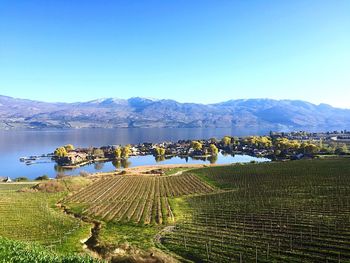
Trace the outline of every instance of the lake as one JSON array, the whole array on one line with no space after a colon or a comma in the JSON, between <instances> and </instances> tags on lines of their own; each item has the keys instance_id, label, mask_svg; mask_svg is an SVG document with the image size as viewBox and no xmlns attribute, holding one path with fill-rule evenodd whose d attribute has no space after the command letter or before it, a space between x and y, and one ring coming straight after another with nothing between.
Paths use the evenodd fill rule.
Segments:
<instances>
[{"instance_id":1,"label":"lake","mask_svg":"<svg viewBox=\"0 0 350 263\"><path fill-rule=\"evenodd\" d=\"M182 159L177 157L157 162L153 156L146 156L130 157L127 163L121 164L109 162L92 164L72 170L63 170L48 159L42 159L38 164L27 165L19 161L20 157L50 153L59 146L71 143L77 147L86 147L93 146L98 147L106 145L127 144L135 144L145 142L150 142L155 143L165 141L177 141L183 139L196 139L221 138L226 135L235 136L258 135L268 134L268 131L256 130L241 130L225 128L150 128L148 129L127 128L123 129L96 129L62 130L24 131L0 131L0 166L1 164L0 176L8 176L13 179L20 176L24 176L32 179L45 174L53 178L59 172L63 172L70 175L77 174L81 171L92 172L96 172L111 171L124 166L133 167L133 166L159 164L180 164L209 163L214 161L218 164L223 164L240 162L261 161L267 160L244 155L226 156L219 154L217 160L208 160Z\"/></svg>"}]
</instances>

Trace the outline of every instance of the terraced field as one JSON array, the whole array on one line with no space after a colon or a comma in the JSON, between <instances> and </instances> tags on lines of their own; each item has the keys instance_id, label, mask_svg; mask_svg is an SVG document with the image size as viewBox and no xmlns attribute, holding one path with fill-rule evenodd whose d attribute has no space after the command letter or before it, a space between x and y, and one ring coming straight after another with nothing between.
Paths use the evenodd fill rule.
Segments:
<instances>
[{"instance_id":1,"label":"terraced field","mask_svg":"<svg viewBox=\"0 0 350 263\"><path fill-rule=\"evenodd\" d=\"M174 221L174 215L168 198L194 194L204 194L212 192L215 189L204 182L194 175L155 176L149 176L116 176L102 179L89 186L78 193L66 199L65 202L68 206L83 206L82 214L99 218L105 221L126 222L132 222L146 224L163 224Z\"/></svg>"},{"instance_id":2,"label":"terraced field","mask_svg":"<svg viewBox=\"0 0 350 263\"><path fill-rule=\"evenodd\" d=\"M187 205L181 210L187 216L182 222L178 222L174 231L166 233L162 239L162 243L169 249L185 258L198 262L350 262L350 159L339 159L337 160L320 160L248 165L240 166L206 168L191 171L212 184L226 189L226 192L187 198Z\"/></svg>"}]
</instances>

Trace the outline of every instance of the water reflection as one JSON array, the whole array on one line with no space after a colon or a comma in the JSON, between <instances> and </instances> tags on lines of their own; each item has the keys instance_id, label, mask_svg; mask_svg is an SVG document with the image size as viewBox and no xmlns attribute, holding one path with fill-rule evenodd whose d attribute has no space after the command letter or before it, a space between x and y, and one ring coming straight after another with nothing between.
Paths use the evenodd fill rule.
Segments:
<instances>
[{"instance_id":1,"label":"water reflection","mask_svg":"<svg viewBox=\"0 0 350 263\"><path fill-rule=\"evenodd\" d=\"M127 159L123 159L121 160L114 160L110 162L113 166L115 169L128 168L131 166L131 162Z\"/></svg>"},{"instance_id":2,"label":"water reflection","mask_svg":"<svg viewBox=\"0 0 350 263\"><path fill-rule=\"evenodd\" d=\"M224 154L220 153L216 156L199 157L177 156L159 156L155 157L151 155L141 156L133 156L128 159L116 160L105 162L92 163L84 166L73 169L65 169L56 165L55 166L55 170L58 174L63 172L69 175L75 175L83 173L108 172L125 168L147 165L187 164L218 164L243 163L252 162L250 161L259 162L264 162L270 160L263 158L259 158L246 155L236 155Z\"/></svg>"},{"instance_id":3,"label":"water reflection","mask_svg":"<svg viewBox=\"0 0 350 263\"><path fill-rule=\"evenodd\" d=\"M104 163L102 162L96 162L94 165L94 169L97 171L103 170L104 166Z\"/></svg>"}]
</instances>

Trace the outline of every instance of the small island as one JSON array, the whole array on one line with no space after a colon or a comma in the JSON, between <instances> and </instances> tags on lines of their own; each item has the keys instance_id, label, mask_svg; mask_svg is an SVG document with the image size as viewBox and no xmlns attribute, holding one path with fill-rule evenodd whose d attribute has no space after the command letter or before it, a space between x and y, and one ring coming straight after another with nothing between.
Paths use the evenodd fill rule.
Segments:
<instances>
[{"instance_id":1,"label":"small island","mask_svg":"<svg viewBox=\"0 0 350 263\"><path fill-rule=\"evenodd\" d=\"M346 142L349 136L349 132L345 131L338 132L310 133L302 131L287 133L272 132L267 136L250 136L242 137L226 136L219 140L215 138L196 140L180 140L176 142L146 143L122 145L111 145L99 147L76 148L70 144L63 146L57 148L51 156L54 161L60 166L68 169L72 169L77 167L96 162L114 161L118 162L122 162L126 160L131 156L138 156L153 155L157 161L162 161L173 157L190 158L204 160L210 160L210 163L214 163L219 152L226 155L244 154L256 157L262 157L274 160L290 160L319 157L323 155L343 155L348 154L348 148Z\"/></svg>"}]
</instances>

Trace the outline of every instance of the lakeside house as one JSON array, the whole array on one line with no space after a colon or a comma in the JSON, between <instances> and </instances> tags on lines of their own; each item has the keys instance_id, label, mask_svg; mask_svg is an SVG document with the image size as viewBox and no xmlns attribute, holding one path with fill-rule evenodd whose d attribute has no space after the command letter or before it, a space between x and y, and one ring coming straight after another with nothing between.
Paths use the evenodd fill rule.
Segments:
<instances>
[{"instance_id":1,"label":"lakeside house","mask_svg":"<svg viewBox=\"0 0 350 263\"><path fill-rule=\"evenodd\" d=\"M61 157L57 160L60 165L65 165L69 164L70 165L74 165L87 161L88 157L87 159L88 155L87 154L83 152L78 152L74 151L68 153L67 156Z\"/></svg>"}]
</instances>

